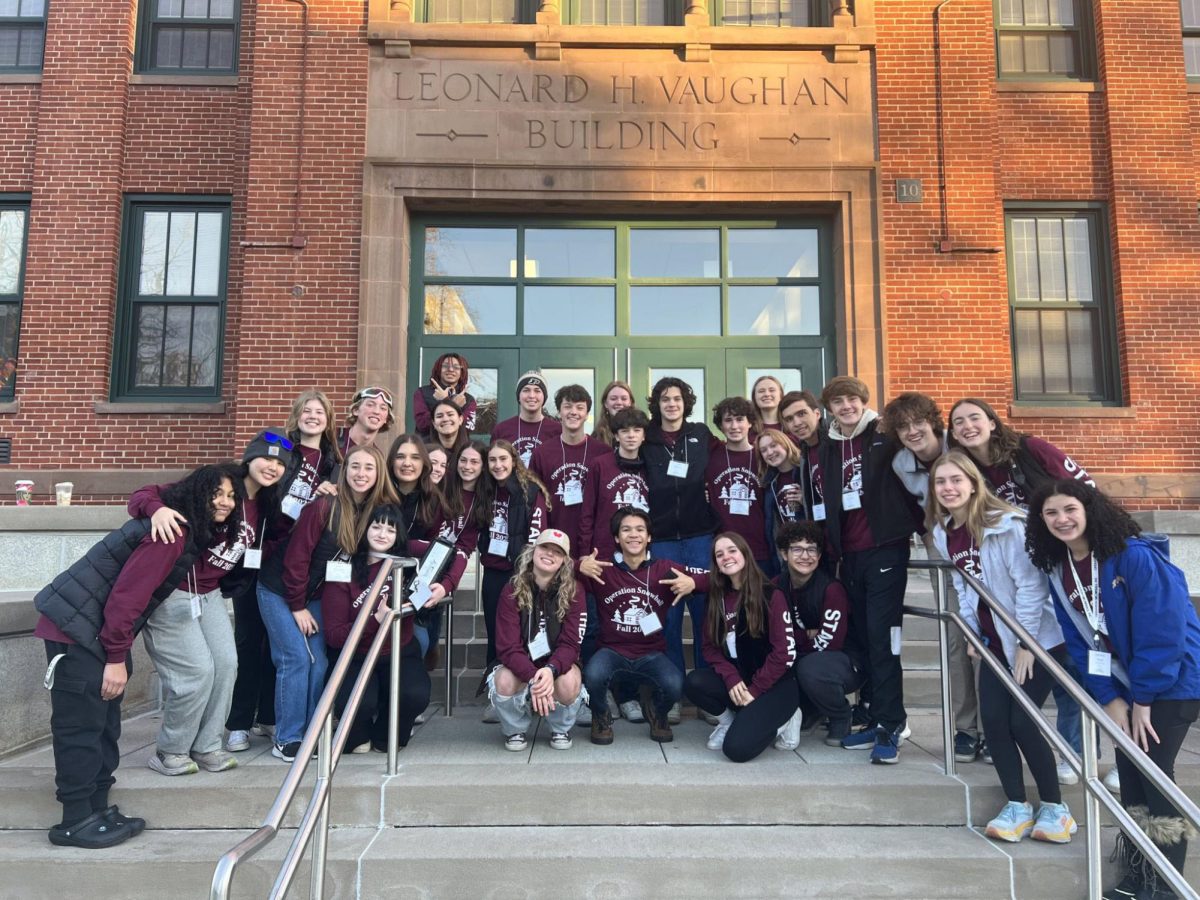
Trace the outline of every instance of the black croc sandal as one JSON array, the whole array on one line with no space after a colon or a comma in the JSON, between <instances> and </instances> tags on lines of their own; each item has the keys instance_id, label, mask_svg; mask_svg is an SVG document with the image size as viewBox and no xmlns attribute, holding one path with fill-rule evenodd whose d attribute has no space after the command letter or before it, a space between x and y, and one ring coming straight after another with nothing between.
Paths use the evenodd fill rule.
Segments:
<instances>
[{"instance_id":1,"label":"black croc sandal","mask_svg":"<svg viewBox=\"0 0 1200 900\"><path fill-rule=\"evenodd\" d=\"M105 849L121 843L131 837L133 833L127 825L118 826L106 819L103 812L98 812L67 828L60 825L53 826L49 831L49 839L52 844L87 849Z\"/></svg>"},{"instance_id":2,"label":"black croc sandal","mask_svg":"<svg viewBox=\"0 0 1200 900\"><path fill-rule=\"evenodd\" d=\"M143 818L137 817L128 817L121 814L117 806L113 805L104 810L102 814L107 821L111 824L118 827L127 826L131 832L131 836L136 836L143 832L146 826L146 822Z\"/></svg>"}]
</instances>

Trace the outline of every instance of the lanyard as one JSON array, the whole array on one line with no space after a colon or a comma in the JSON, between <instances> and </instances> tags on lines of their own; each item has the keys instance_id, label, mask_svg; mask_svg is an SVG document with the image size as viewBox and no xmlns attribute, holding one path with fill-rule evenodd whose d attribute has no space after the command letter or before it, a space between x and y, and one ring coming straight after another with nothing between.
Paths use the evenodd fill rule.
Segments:
<instances>
[{"instance_id":1,"label":"lanyard","mask_svg":"<svg viewBox=\"0 0 1200 900\"><path fill-rule=\"evenodd\" d=\"M852 438L847 439L839 442L841 451L841 465L842 469L841 478L841 483L842 491L845 492L847 487L847 478L845 473L847 462L851 462L850 473L850 479L853 480L853 466L852 464L854 457L852 446ZM846 453L848 447L850 450L850 455L848 460Z\"/></svg>"},{"instance_id":2,"label":"lanyard","mask_svg":"<svg viewBox=\"0 0 1200 900\"><path fill-rule=\"evenodd\" d=\"M1081 604L1085 616L1097 639L1102 632L1101 625L1101 617L1102 613L1099 594L1099 582L1098 565L1094 553L1089 553L1091 576L1091 583L1086 591L1080 583L1073 560L1068 559L1067 564L1075 589L1079 591Z\"/></svg>"},{"instance_id":3,"label":"lanyard","mask_svg":"<svg viewBox=\"0 0 1200 900\"><path fill-rule=\"evenodd\" d=\"M465 530L466 524L470 521L473 510L475 499L474 493L472 493L471 502L461 520L462 524L457 531L451 531L449 536L453 542L457 542L463 530Z\"/></svg>"},{"instance_id":4,"label":"lanyard","mask_svg":"<svg viewBox=\"0 0 1200 900\"><path fill-rule=\"evenodd\" d=\"M543 415L543 418L537 422L537 430L531 438L535 446L540 445L540 432L545 418ZM522 432L523 419L522 421L518 415L518 427L516 444L524 439Z\"/></svg>"},{"instance_id":5,"label":"lanyard","mask_svg":"<svg viewBox=\"0 0 1200 900\"><path fill-rule=\"evenodd\" d=\"M564 467L567 465L566 448L566 444L560 436L560 446L562 453L562 463ZM582 464L586 469L587 451L588 439L585 437L583 444L583 453Z\"/></svg>"}]
</instances>

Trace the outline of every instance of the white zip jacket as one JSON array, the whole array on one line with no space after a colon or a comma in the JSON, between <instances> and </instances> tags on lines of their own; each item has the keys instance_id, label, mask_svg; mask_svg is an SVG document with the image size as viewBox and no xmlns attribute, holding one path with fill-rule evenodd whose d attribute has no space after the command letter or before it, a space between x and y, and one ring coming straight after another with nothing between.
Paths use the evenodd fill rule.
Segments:
<instances>
[{"instance_id":1,"label":"white zip jacket","mask_svg":"<svg viewBox=\"0 0 1200 900\"><path fill-rule=\"evenodd\" d=\"M1046 650L1063 644L1063 634L1054 611L1047 576L1033 566L1025 550L1025 515L1006 513L995 527L985 529L980 552L981 580L995 598L1037 641ZM959 598L960 613L976 633L980 633L977 611L978 597L956 567L951 575ZM1011 667L1017 648L1017 637L995 616L995 625L1002 642L1005 657ZM934 543L943 559L949 559L945 524L938 524L933 529Z\"/></svg>"}]
</instances>

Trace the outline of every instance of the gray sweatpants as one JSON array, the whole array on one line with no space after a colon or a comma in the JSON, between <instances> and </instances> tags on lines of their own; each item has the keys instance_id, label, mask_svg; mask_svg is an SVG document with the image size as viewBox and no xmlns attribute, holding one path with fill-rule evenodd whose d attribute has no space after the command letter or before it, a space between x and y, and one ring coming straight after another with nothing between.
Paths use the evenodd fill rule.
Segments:
<instances>
[{"instance_id":1,"label":"gray sweatpants","mask_svg":"<svg viewBox=\"0 0 1200 900\"><path fill-rule=\"evenodd\" d=\"M191 594L177 589L159 607L147 621L143 632L148 653L155 665L163 687L164 706L162 723L157 742L158 750L172 754L204 753L221 749L224 724L228 716L237 669L237 657L233 630L224 599L218 589L200 596L201 616L192 618Z\"/></svg>"}]
</instances>

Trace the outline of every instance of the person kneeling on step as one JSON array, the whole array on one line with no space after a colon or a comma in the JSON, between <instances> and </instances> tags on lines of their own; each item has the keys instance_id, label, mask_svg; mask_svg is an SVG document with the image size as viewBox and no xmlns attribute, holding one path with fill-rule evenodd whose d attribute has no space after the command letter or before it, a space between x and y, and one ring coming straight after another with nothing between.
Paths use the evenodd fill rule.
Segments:
<instances>
[{"instance_id":1,"label":"person kneeling on step","mask_svg":"<svg viewBox=\"0 0 1200 900\"><path fill-rule=\"evenodd\" d=\"M796 658L796 643L790 611L785 596L767 581L754 560L748 542L734 531L718 534L712 549L713 566L708 593L702 651L711 668L696 668L685 677L685 693L698 708L718 717L718 723L707 742L708 749L721 750L733 762L747 762L762 753L772 742L781 726L790 720L798 705L798 686L790 672Z\"/></svg>"},{"instance_id":2,"label":"person kneeling on step","mask_svg":"<svg viewBox=\"0 0 1200 900\"><path fill-rule=\"evenodd\" d=\"M684 568L665 559L650 560L651 527L649 513L635 507L622 507L612 517L610 529L620 550L611 561L598 561L595 551L580 560L580 573L593 580L599 623L597 650L586 665L584 676L592 712L591 742L604 745L613 743L612 716L606 696L614 678L637 683L643 712L649 722L651 738L660 743L674 740L667 713L683 692L683 673L666 655L667 647L663 628L666 611L681 598L709 587L709 576L704 570Z\"/></svg>"},{"instance_id":3,"label":"person kneeling on step","mask_svg":"<svg viewBox=\"0 0 1200 900\"><path fill-rule=\"evenodd\" d=\"M586 696L582 689L582 675L578 663L587 617L584 589L575 576L569 537L561 530L548 528L541 531L534 544L523 549L516 561L514 575L501 591L496 614L496 646L499 663L489 678L489 697L499 717L507 750L520 751L527 747L526 735L535 713L545 718L551 731L550 748L567 751L572 745L570 733Z\"/></svg>"},{"instance_id":4,"label":"person kneeling on step","mask_svg":"<svg viewBox=\"0 0 1200 900\"><path fill-rule=\"evenodd\" d=\"M837 747L850 732L852 711L846 696L859 688L863 680L861 655L850 637L850 602L844 586L821 567L822 549L825 544L824 529L812 521L785 524L776 535L776 546L783 559L783 571L773 583L787 597L797 641L797 658L793 671L799 686L800 695L798 711L781 731L775 747L789 751L798 747L802 724L815 725L823 715L829 723L825 744Z\"/></svg>"}]
</instances>

